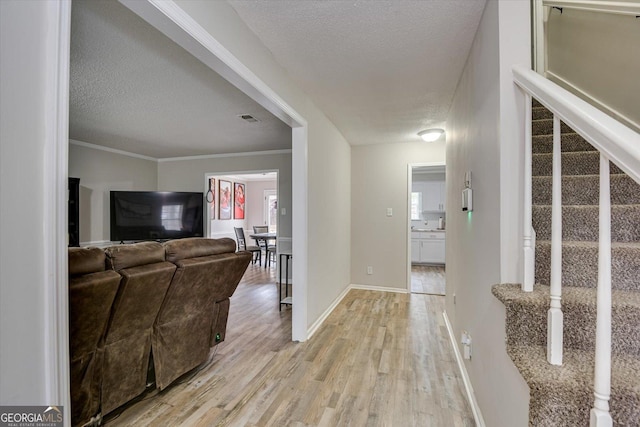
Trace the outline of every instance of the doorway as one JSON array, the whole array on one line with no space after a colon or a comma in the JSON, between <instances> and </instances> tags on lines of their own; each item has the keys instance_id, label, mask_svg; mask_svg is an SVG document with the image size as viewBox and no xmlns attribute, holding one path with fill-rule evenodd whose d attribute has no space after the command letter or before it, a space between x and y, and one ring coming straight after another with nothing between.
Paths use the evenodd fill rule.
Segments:
<instances>
[{"instance_id":1,"label":"doorway","mask_svg":"<svg viewBox=\"0 0 640 427\"><path fill-rule=\"evenodd\" d=\"M408 168L408 247L407 288L409 292L439 295L445 295L446 237L446 176L444 163L424 163L422 164L410 164Z\"/></svg>"},{"instance_id":2,"label":"doorway","mask_svg":"<svg viewBox=\"0 0 640 427\"><path fill-rule=\"evenodd\" d=\"M46 329L45 356L46 364L43 377L45 392L50 401L59 402L65 409L65 418L69 419L69 360L68 339L67 214L68 145L70 35L71 2L48 2L44 14L51 24L50 53L51 60L46 64L50 71L50 78L45 89L50 94L47 115L52 128L44 158L45 193L51 196L45 199L45 211L49 212L44 229L48 230L43 246L46 267L45 276L53 279L54 285L50 287L44 300L48 302L45 308L43 322ZM292 127L292 165L293 171L292 200L292 238L296 251L296 267L293 271L293 280L297 283L298 303L293 306L291 339L295 341L305 341L308 335L307 308L307 161L308 143L306 119L284 101L258 77L245 70L244 65L213 38L200 39L193 35L202 33L201 28L192 19L185 23L180 8L162 9L164 4L122 0L132 11L172 38L187 50L193 53L213 70L233 81L236 86Z\"/></svg>"},{"instance_id":3,"label":"doorway","mask_svg":"<svg viewBox=\"0 0 640 427\"><path fill-rule=\"evenodd\" d=\"M263 196L269 192L276 201L278 196L279 182L279 170L259 170L257 171L249 171L216 173L212 172L205 174L205 193L211 192L207 199L207 205L205 221L206 225L205 236L212 238L219 238L226 237L236 239L234 227L240 227L244 229L246 236L252 234L254 226L270 225L269 231L277 234L279 217L276 211L271 212L267 211L267 205ZM226 184L235 189L231 193L230 204L235 207L225 216L220 214L225 212L221 203L222 195L220 188L221 181L223 190ZM238 206L236 188L241 188L243 193L242 216L237 215L236 209Z\"/></svg>"}]
</instances>

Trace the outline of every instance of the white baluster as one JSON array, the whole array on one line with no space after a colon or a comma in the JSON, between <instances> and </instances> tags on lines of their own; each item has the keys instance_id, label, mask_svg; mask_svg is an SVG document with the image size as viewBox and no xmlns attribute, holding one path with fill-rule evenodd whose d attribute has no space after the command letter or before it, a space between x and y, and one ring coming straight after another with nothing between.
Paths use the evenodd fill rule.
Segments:
<instances>
[{"instance_id":1,"label":"white baluster","mask_svg":"<svg viewBox=\"0 0 640 427\"><path fill-rule=\"evenodd\" d=\"M551 245L550 308L548 312L547 339L547 359L550 364L557 365L562 365L563 340L563 314L561 310L562 259L562 207L561 182L562 178L561 169L561 133L560 120L554 113L553 131L552 210Z\"/></svg>"},{"instance_id":2,"label":"white baluster","mask_svg":"<svg viewBox=\"0 0 640 427\"><path fill-rule=\"evenodd\" d=\"M590 427L612 427L612 420L609 409L611 366L611 216L610 183L610 167L609 160L601 153L600 159L599 216L599 244L597 300L596 338L594 384L594 404L590 416Z\"/></svg>"},{"instance_id":3,"label":"white baluster","mask_svg":"<svg viewBox=\"0 0 640 427\"><path fill-rule=\"evenodd\" d=\"M525 98L526 105L525 110L525 135L524 158L524 219L523 223L524 229L523 240L524 254L524 275L522 285L522 290L528 292L532 292L535 279L535 239L533 234L532 221L532 98L530 94L526 93Z\"/></svg>"}]
</instances>

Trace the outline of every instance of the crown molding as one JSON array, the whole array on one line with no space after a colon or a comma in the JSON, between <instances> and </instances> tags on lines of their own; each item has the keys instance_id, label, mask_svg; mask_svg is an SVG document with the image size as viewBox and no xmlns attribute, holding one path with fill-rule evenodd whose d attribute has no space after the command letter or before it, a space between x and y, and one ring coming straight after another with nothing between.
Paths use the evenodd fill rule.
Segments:
<instances>
[{"instance_id":1,"label":"crown molding","mask_svg":"<svg viewBox=\"0 0 640 427\"><path fill-rule=\"evenodd\" d=\"M252 156L274 155L287 154L293 154L291 149L247 152L218 154L202 155L177 157L163 158L157 158L103 146L76 140L69 139L69 144L117 154L135 158L137 158L160 163L164 162L198 160L201 159L222 158Z\"/></svg>"},{"instance_id":2,"label":"crown molding","mask_svg":"<svg viewBox=\"0 0 640 427\"><path fill-rule=\"evenodd\" d=\"M112 153L146 160L158 162L158 159L153 157L147 156L121 150L81 141L69 139L69 144L93 149Z\"/></svg>"},{"instance_id":3,"label":"crown molding","mask_svg":"<svg viewBox=\"0 0 640 427\"><path fill-rule=\"evenodd\" d=\"M293 153L291 149L286 149L282 150L272 150L264 151L246 152L234 153L216 154L204 155L190 156L167 158L158 159L158 162L162 162L183 161L204 159L221 158L252 156L272 155L289 154Z\"/></svg>"}]
</instances>

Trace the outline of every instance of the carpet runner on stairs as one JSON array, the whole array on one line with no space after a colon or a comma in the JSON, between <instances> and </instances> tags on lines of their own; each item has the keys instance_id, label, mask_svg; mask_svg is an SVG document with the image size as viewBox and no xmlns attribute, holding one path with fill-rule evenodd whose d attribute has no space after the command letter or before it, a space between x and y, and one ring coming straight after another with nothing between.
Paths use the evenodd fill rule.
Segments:
<instances>
[{"instance_id":1,"label":"carpet runner on stairs","mask_svg":"<svg viewBox=\"0 0 640 427\"><path fill-rule=\"evenodd\" d=\"M547 313L550 301L551 175L553 128L552 114L534 100L532 129L533 133L533 225L536 235L535 287L532 293L523 292L519 284L494 285L492 292L506 307L507 351L530 388L529 423L533 426L588 426L589 412L594 402L593 389L598 251L598 231L599 153L564 123L561 127L563 228L562 293L562 308L564 315L564 357L562 366L549 365L546 359ZM640 426L640 186L611 163L612 246L612 371L610 409L615 426Z\"/></svg>"}]
</instances>

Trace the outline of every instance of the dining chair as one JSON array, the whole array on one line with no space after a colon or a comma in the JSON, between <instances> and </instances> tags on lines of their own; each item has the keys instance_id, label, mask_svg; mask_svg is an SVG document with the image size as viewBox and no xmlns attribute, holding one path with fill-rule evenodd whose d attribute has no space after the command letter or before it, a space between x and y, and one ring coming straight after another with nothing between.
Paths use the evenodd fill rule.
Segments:
<instances>
[{"instance_id":1,"label":"dining chair","mask_svg":"<svg viewBox=\"0 0 640 427\"><path fill-rule=\"evenodd\" d=\"M252 253L252 264L254 264L257 259L260 266L261 264L262 249L258 246L247 246L243 228L239 227L234 227L235 232L238 246L238 250L248 251Z\"/></svg>"},{"instance_id":2,"label":"dining chair","mask_svg":"<svg viewBox=\"0 0 640 427\"><path fill-rule=\"evenodd\" d=\"M266 260L270 266L272 258L276 263L275 258L277 253L277 249L275 244L270 245L267 240L256 239L256 244L262 248L265 252ZM254 233L258 234L259 233L269 233L269 226L253 226Z\"/></svg>"}]
</instances>

